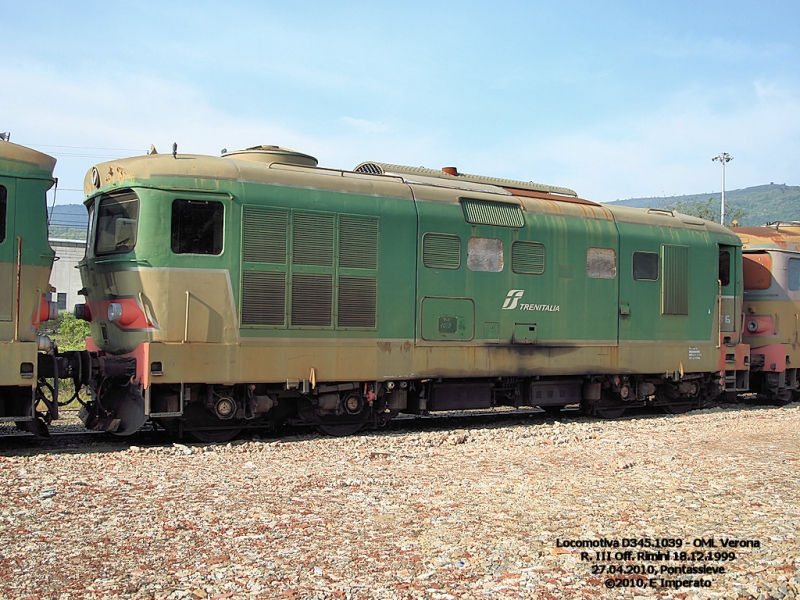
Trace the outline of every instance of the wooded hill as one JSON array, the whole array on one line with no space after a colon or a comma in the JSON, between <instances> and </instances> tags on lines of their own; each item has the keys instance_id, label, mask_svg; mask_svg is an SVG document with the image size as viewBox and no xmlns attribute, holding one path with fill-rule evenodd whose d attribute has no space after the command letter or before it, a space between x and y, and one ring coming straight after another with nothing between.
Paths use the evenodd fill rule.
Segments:
<instances>
[{"instance_id":1,"label":"wooded hill","mask_svg":"<svg viewBox=\"0 0 800 600\"><path fill-rule=\"evenodd\" d=\"M67 205L57 205L53 207L48 207L49 223L49 237L59 239L68 239L85 240L88 226L88 216L86 207L82 204L69 204Z\"/></svg>"},{"instance_id":2,"label":"wooded hill","mask_svg":"<svg viewBox=\"0 0 800 600\"><path fill-rule=\"evenodd\" d=\"M725 190L726 214L731 215L735 209L744 214L738 220L739 226L754 226L777 221L800 221L800 186L770 183L770 184L735 190ZM622 200L612 203L619 205L646 208L672 208L679 204L683 208L688 205L704 205L711 199L718 213L721 200L721 192L712 192L679 196L663 197L637 198Z\"/></svg>"}]
</instances>

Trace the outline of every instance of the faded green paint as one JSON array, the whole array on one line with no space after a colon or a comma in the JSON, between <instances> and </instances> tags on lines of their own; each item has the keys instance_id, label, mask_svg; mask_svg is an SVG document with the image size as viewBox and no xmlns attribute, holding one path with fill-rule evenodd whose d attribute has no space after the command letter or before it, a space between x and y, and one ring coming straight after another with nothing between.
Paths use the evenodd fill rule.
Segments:
<instances>
[{"instance_id":1,"label":"faded green paint","mask_svg":"<svg viewBox=\"0 0 800 600\"><path fill-rule=\"evenodd\" d=\"M719 351L718 246L738 247L738 239L720 226L661 211L645 211L517 196L481 183L470 190L468 182L427 184L395 177L366 175L301 166L257 163L236 157L154 156L116 161L97 166L102 185L95 191L87 174L88 205L105 193L131 188L141 198L137 246L128 254L94 257L93 248L81 267L91 303L107 302L121 296L135 299L156 325L147 331L124 332L98 312L91 331L102 348L115 353L131 352L140 342L154 342L149 352L165 363L161 381L276 382L307 377L313 367L319 381L362 380L407 377L612 373L717 370ZM174 254L170 247L172 204L175 200L212 200L224 204L224 241L221 255ZM254 314L251 322L241 324L242 285L247 273L279 275L259 282L286 282L284 314ZM266 207L280 213L281 248L246 251L242 239L245 207ZM341 326L336 315L344 285L376 293L376 325ZM294 283L314 279L331 282L319 305L332 314L318 324L296 324ZM511 219L495 225L468 223L460 200L466 198L487 206L499 201L506 209L486 212L484 223L507 214L511 205L518 206L525 220L521 228ZM631 256L639 250L658 254L662 273L655 281L633 281ZM364 248L353 220L362 217L377 241L375 260L356 260ZM514 272L514 242L538 243L536 253L516 261L526 272ZM310 241L293 233L299 219L313 220L322 231ZM324 246L317 258L298 260L297 253L314 255L315 243ZM439 242L425 253L426 233ZM348 300L361 310L358 294ZM665 266L671 269L668 282L662 277Z\"/></svg>"},{"instance_id":2,"label":"faded green paint","mask_svg":"<svg viewBox=\"0 0 800 600\"><path fill-rule=\"evenodd\" d=\"M54 256L47 239L46 191L53 185L54 158L19 145L0 141L0 184L6 191L4 236L0 242L0 362L0 386L16 386L32 388L38 376L38 337L36 327L42 295L50 292L49 278ZM31 363L33 367L32 377L21 377L21 363Z\"/></svg>"}]
</instances>

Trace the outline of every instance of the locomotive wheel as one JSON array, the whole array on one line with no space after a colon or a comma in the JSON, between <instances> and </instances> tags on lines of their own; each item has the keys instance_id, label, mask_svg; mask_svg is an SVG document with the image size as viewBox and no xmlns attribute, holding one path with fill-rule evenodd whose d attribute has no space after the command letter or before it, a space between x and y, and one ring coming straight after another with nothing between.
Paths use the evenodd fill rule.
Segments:
<instances>
[{"instance_id":1,"label":"locomotive wheel","mask_svg":"<svg viewBox=\"0 0 800 600\"><path fill-rule=\"evenodd\" d=\"M620 417L624 414L626 410L626 406L595 406L595 414L599 417L605 419L615 419Z\"/></svg>"},{"instance_id":2,"label":"locomotive wheel","mask_svg":"<svg viewBox=\"0 0 800 600\"><path fill-rule=\"evenodd\" d=\"M118 381L110 380L107 385L105 381L98 388L98 400L90 402L81 412L86 414L81 416L86 426L92 429L102 431L108 431L116 435L123 436L131 435L139 430L147 420L144 408L144 399L138 387L132 385L128 382L122 383Z\"/></svg>"},{"instance_id":3,"label":"locomotive wheel","mask_svg":"<svg viewBox=\"0 0 800 600\"><path fill-rule=\"evenodd\" d=\"M184 416L183 431L198 441L206 443L217 443L226 442L234 438L242 431L242 427L236 427L242 422L235 420L221 420L199 403L191 403L184 408Z\"/></svg>"},{"instance_id":4,"label":"locomotive wheel","mask_svg":"<svg viewBox=\"0 0 800 600\"><path fill-rule=\"evenodd\" d=\"M668 414L682 414L690 411L696 408L696 404L693 400L688 402L667 404L662 406L663 411Z\"/></svg>"},{"instance_id":5,"label":"locomotive wheel","mask_svg":"<svg viewBox=\"0 0 800 600\"><path fill-rule=\"evenodd\" d=\"M220 443L229 441L237 436L242 430L241 428L234 428L230 429L221 429L199 430L188 431L189 435L199 442L208 443Z\"/></svg>"},{"instance_id":6,"label":"locomotive wheel","mask_svg":"<svg viewBox=\"0 0 800 600\"><path fill-rule=\"evenodd\" d=\"M352 435L356 433L365 427L367 423L363 422L361 423L342 423L338 424L334 423L326 424L321 424L316 426L317 430L324 434L336 437L342 437Z\"/></svg>"},{"instance_id":7,"label":"locomotive wheel","mask_svg":"<svg viewBox=\"0 0 800 600\"><path fill-rule=\"evenodd\" d=\"M772 395L770 399L769 403L775 406L783 406L790 403L797 397L797 393L791 389L783 389L777 394Z\"/></svg>"},{"instance_id":8,"label":"locomotive wheel","mask_svg":"<svg viewBox=\"0 0 800 600\"><path fill-rule=\"evenodd\" d=\"M627 407L619 400L617 396L608 392L603 392L601 399L593 405L589 405L590 410L588 412L604 419L615 419L621 417L625 412Z\"/></svg>"}]
</instances>

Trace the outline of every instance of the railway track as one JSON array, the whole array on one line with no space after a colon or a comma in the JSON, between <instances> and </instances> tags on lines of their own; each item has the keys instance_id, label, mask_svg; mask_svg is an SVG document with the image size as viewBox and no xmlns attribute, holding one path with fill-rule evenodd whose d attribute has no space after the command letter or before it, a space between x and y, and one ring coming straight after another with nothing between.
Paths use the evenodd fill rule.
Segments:
<instances>
[{"instance_id":1,"label":"railway track","mask_svg":"<svg viewBox=\"0 0 800 600\"><path fill-rule=\"evenodd\" d=\"M0 453L29 450L40 452L56 452L102 447L112 449L134 446L168 446L177 442L187 444L214 445L206 442L197 442L188 435L181 439L147 422L138 432L128 436L118 436L110 433L88 430L78 421L76 412L74 416L67 414L64 421L51 425L48 438L37 437L29 432L20 431L12 426L0 427ZM537 409L501 409L485 411L457 411L427 415L401 415L380 430L368 430L363 433L441 430L486 426L498 423L505 423L553 420L554 416ZM320 434L310 427L281 426L276 428L265 428L245 430L231 442L236 443L252 439L263 440L288 440ZM581 413L577 410L564 410L557 418L561 420L579 418Z\"/></svg>"},{"instance_id":2,"label":"railway track","mask_svg":"<svg viewBox=\"0 0 800 600\"><path fill-rule=\"evenodd\" d=\"M196 442L190 438L179 439L167 432L148 423L137 432L128 436L118 436L109 433L87 430L67 413L65 421L51 426L49 438L38 438L31 433L17 431L8 426L0 427L0 455L33 453L94 452L115 451L133 446L148 447L166 447L176 443L205 446L214 444ZM477 428L489 426L511 426L524 423L573 422L580 419L603 420L584 416L576 409L564 409L558 414L550 414L538 409L500 409L485 411L456 411L426 415L401 415L379 430L365 431L365 434L395 433ZM251 440L264 441L292 441L322 435L309 427L292 427L286 426L272 429L258 429L246 430L229 443L236 444ZM671 418L669 415L645 409L633 409L619 420ZM725 407L745 406L733 404Z\"/></svg>"}]
</instances>

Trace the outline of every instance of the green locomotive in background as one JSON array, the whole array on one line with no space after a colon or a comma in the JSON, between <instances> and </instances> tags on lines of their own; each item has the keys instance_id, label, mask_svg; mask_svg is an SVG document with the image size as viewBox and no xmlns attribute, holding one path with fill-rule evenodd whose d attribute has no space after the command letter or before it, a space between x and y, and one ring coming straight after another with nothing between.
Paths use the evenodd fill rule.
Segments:
<instances>
[{"instance_id":1,"label":"green locomotive in background","mask_svg":"<svg viewBox=\"0 0 800 600\"><path fill-rule=\"evenodd\" d=\"M245 427L285 421L313 425L328 433L345 434L385 423L398 413L511 406L537 406L552 410L579 403L589 413L613 418L633 406L654 405L678 413L722 393L747 390L748 345L741 343L742 276L740 239L722 226L668 211L605 206L578 198L572 190L526 182L367 162L350 171L319 168L311 156L273 146L261 146L216 157L177 154L144 156L107 162L90 169L85 182L90 229L86 258L80 265L87 302L78 312L91 323L90 349L97 352L91 402L83 415L88 426L120 433L134 432L148 417L172 430L208 440L228 438Z\"/></svg>"},{"instance_id":2,"label":"green locomotive in background","mask_svg":"<svg viewBox=\"0 0 800 600\"><path fill-rule=\"evenodd\" d=\"M88 355L77 353L59 354L52 340L37 333L40 323L57 316L56 304L48 299L54 290L48 283L55 254L49 245L47 233L46 192L56 183L53 175L56 159L38 151L0 139L0 423L15 422L19 427L41 435L47 435L47 424L58 417L58 386L60 377L76 378L79 387L81 366L85 363L87 379L90 362Z\"/></svg>"}]
</instances>

